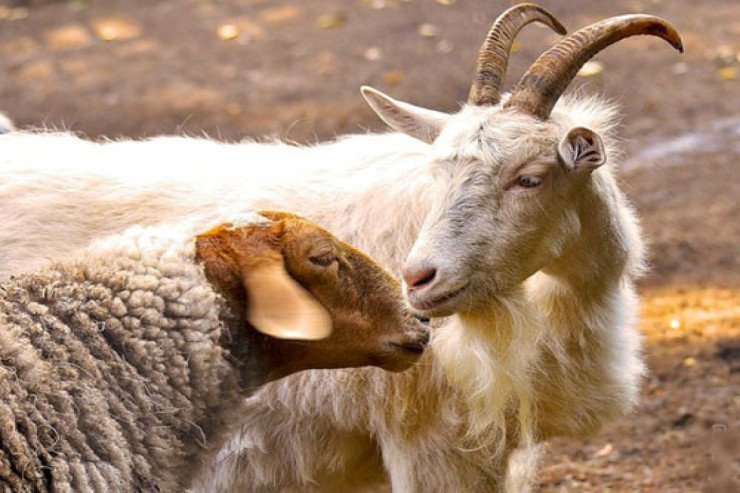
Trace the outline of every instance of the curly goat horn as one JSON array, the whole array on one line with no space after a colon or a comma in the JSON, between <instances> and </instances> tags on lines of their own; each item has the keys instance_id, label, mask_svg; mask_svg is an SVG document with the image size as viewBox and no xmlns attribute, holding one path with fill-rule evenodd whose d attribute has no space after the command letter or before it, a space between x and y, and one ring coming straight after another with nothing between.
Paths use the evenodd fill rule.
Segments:
<instances>
[{"instance_id":1,"label":"curly goat horn","mask_svg":"<svg viewBox=\"0 0 740 493\"><path fill-rule=\"evenodd\" d=\"M491 28L479 52L477 64L468 102L474 105L493 105L499 102L501 89L508 64L508 60L514 39L520 30L529 23L538 22L546 25L561 35L565 35L567 31L559 21L547 10L537 5L529 3L522 3L507 10L499 16Z\"/></svg>"},{"instance_id":2,"label":"curly goat horn","mask_svg":"<svg viewBox=\"0 0 740 493\"><path fill-rule=\"evenodd\" d=\"M586 61L605 48L627 37L639 35L652 35L664 39L680 52L684 50L679 34L668 22L658 17L647 15L625 15L607 19L586 27L562 40L539 57L523 76L513 91L511 98L506 102L505 107L512 107L544 119L548 118L552 109L566 88Z\"/></svg>"}]
</instances>

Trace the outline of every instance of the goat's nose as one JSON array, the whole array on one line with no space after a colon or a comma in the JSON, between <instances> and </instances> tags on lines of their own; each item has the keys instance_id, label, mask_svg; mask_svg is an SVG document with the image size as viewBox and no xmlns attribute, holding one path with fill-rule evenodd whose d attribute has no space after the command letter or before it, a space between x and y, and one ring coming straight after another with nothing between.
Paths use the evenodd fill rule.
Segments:
<instances>
[{"instance_id":1,"label":"goat's nose","mask_svg":"<svg viewBox=\"0 0 740 493\"><path fill-rule=\"evenodd\" d=\"M403 273L403 277L409 291L422 288L430 284L434 279L437 272L436 268L430 267L423 267L416 269L404 269Z\"/></svg>"}]
</instances>

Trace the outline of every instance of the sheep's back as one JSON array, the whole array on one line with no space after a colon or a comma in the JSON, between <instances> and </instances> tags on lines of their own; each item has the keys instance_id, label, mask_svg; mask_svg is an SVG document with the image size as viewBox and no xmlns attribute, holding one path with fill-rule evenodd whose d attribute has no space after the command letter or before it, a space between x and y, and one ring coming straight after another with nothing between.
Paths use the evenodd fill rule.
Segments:
<instances>
[{"instance_id":1,"label":"sheep's back","mask_svg":"<svg viewBox=\"0 0 740 493\"><path fill-rule=\"evenodd\" d=\"M208 382L217 381L222 355L216 344L220 327L212 291L203 291L186 276L165 276L143 263L118 259L110 266L95 262L66 269L57 268L5 284L0 292L0 411L0 478L15 491L111 491L154 490L156 485L177 485L177 479L162 471L176 471L178 461L185 460L182 440L185 433L204 433L194 425L207 404L194 398L195 394L208 396ZM211 312L197 313L198 297L210 298Z\"/></svg>"}]
</instances>

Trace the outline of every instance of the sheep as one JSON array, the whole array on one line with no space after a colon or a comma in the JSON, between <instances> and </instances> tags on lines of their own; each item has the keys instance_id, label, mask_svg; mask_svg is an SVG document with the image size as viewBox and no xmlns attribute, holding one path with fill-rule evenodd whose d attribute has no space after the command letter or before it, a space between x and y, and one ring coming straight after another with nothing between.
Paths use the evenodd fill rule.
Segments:
<instances>
[{"instance_id":1,"label":"sheep","mask_svg":"<svg viewBox=\"0 0 740 493\"><path fill-rule=\"evenodd\" d=\"M265 212L234 223L224 224L193 237L189 229L172 226L136 228L93 244L83 257L20 276L0 286L0 444L0 485L15 492L70 491L182 491L196 472L239 422L240 402L263 384L306 369L375 365L396 372L407 368L419 358L428 339L428 330L406 310L398 282L364 255L303 218L283 213Z\"/></svg>"},{"instance_id":2,"label":"sheep","mask_svg":"<svg viewBox=\"0 0 740 493\"><path fill-rule=\"evenodd\" d=\"M365 87L366 100L397 133L351 136L307 149L278 143L219 144L212 141L168 137L142 142L90 143L69 135L17 133L0 137L0 218L6 226L0 237L7 261L3 274L44 261L44 257L68 254L94 239L137 223L150 224L185 218L195 224L215 221L229 212L275 206L301 213L366 251L397 275L405 274L410 301L430 315L451 315L440 321L423 365L393 378L370 371L310 372L268 385L245 403L249 423L215 462L215 473L200 478L199 488L216 492L239 480L247 490L331 489L389 478L397 491L487 491L501 489L512 450L555 435L584 436L625 411L635 402L643 370L636 324L637 301L632 284L642 269L643 245L635 215L613 178L615 110L594 97L558 98L576 71L593 53L630 34L655 34L681 48L677 32L663 20L648 16L615 17L588 27L565 39L537 61L510 96L499 94L512 39L525 24L538 20L561 32L563 27L545 10L526 3L506 11L494 25L482 49L470 102L454 115L418 108ZM557 71L557 78L542 72L543 65Z\"/></svg>"}]
</instances>

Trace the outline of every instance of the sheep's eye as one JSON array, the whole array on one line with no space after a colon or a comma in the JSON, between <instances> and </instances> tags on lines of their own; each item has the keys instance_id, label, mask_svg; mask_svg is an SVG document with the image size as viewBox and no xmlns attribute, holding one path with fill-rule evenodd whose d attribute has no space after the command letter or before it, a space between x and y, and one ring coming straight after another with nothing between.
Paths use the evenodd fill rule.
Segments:
<instances>
[{"instance_id":1,"label":"sheep's eye","mask_svg":"<svg viewBox=\"0 0 740 493\"><path fill-rule=\"evenodd\" d=\"M322 267L328 267L339 260L333 252L323 254L309 257L309 261L313 264Z\"/></svg>"},{"instance_id":2,"label":"sheep's eye","mask_svg":"<svg viewBox=\"0 0 740 493\"><path fill-rule=\"evenodd\" d=\"M526 188L534 188L542 184L543 180L542 177L537 176L533 175L522 175L517 178L516 183L519 187Z\"/></svg>"}]
</instances>

